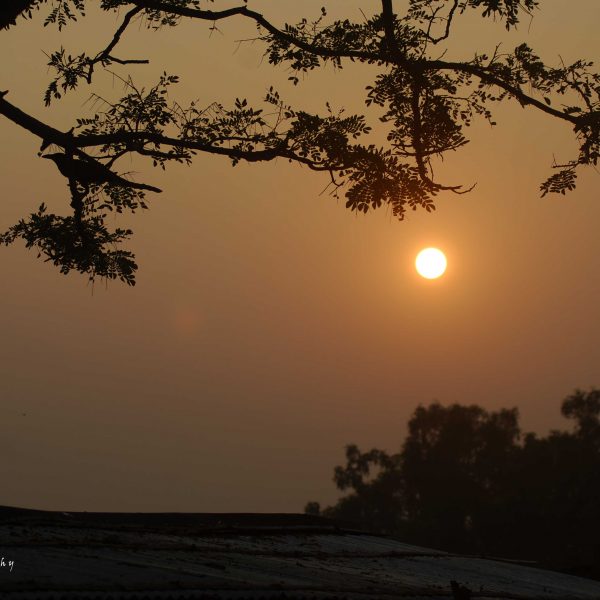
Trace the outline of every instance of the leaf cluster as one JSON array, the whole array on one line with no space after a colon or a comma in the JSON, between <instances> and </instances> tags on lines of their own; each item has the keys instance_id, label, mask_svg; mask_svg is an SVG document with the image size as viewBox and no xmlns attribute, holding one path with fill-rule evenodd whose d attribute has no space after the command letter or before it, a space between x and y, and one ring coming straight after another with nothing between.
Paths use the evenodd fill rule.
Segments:
<instances>
[{"instance_id":1,"label":"leaf cluster","mask_svg":"<svg viewBox=\"0 0 600 600\"><path fill-rule=\"evenodd\" d=\"M49 56L48 66L56 72L56 77L49 83L44 95L44 105L49 107L53 99L58 100L69 90L73 90L77 88L80 79L87 79L89 72L90 58L84 53L74 56L67 54L65 49L62 46L59 50L52 52Z\"/></svg>"},{"instance_id":2,"label":"leaf cluster","mask_svg":"<svg viewBox=\"0 0 600 600\"><path fill-rule=\"evenodd\" d=\"M113 232L109 232L104 223L104 215L97 215L79 222L74 216L63 217L48 212L46 207L43 203L36 212L31 214L28 219L23 219L0 236L0 244L9 245L19 238L24 240L27 248L36 248L39 257L44 256L46 262L52 262L65 276L72 270L88 275L91 282L97 277L109 280L117 279L131 286L135 285L135 274L137 267L132 252L117 248L121 242L131 236L132 231L128 229L117 229Z\"/></svg>"},{"instance_id":3,"label":"leaf cluster","mask_svg":"<svg viewBox=\"0 0 600 600\"><path fill-rule=\"evenodd\" d=\"M69 21L76 21L78 14L85 17L85 0L51 0L51 10L44 22L44 26L47 26L51 24L56 25L60 31L67 25Z\"/></svg>"}]
</instances>

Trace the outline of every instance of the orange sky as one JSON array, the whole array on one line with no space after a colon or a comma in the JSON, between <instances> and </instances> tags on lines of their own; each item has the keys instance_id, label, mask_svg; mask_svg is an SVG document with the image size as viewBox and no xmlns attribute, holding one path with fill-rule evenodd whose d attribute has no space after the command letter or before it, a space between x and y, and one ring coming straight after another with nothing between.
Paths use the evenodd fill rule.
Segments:
<instances>
[{"instance_id":1,"label":"orange sky","mask_svg":"<svg viewBox=\"0 0 600 600\"><path fill-rule=\"evenodd\" d=\"M63 276L19 244L0 250L0 268L3 273L0 364L0 476L3 504L67 510L301 511L307 500L333 501L337 495L330 478L347 442L398 450L408 418L419 403L477 403L488 408L519 406L523 427L543 432L564 425L558 411L561 400L576 387L600 386L600 257L598 173L583 170L577 191L567 196L539 198L538 188L554 159L569 158L574 148L569 127L517 106L503 106L496 113L499 127L475 126L471 144L438 167L446 183L479 183L471 195L438 197L436 213L414 212L401 224L383 210L359 217L322 192L327 178L287 163L231 167L222 157L199 156L191 168L175 166L163 173L136 162L137 179L164 188L146 213L115 220L134 227L133 247L140 265L137 287L96 284L94 291L80 275ZM235 40L255 36L254 27L240 19L220 24L221 32L210 35L208 23L189 23L156 34L134 27L118 55L151 58L151 66L130 69L136 81L152 84L162 70L181 75L176 99L231 102L237 95L258 102L273 83L285 98L307 110L324 110L325 103L362 112L369 67L315 73L293 89L284 70L274 70L262 59L260 44L236 46ZM58 128L68 129L77 117L89 115L88 88L46 109L41 98L49 77L44 54L63 44L71 53L102 48L117 20L90 11L91 17L59 34L36 19L0 34L0 89L11 90L7 99ZM525 39L549 62L599 57L600 3L590 0L555 0L508 37L501 26L468 18L459 26L448 56L461 58L505 40L508 49ZM58 212L67 212L67 185L51 163L36 158L40 140L1 118L0 173L3 201L1 231L45 202ZM360 19L360 2L249 2L278 23L316 14L324 3L332 15ZM416 251L432 244L445 250L450 265L440 281L423 281L413 271ZM115 99L122 89L106 74L93 89Z\"/></svg>"}]
</instances>

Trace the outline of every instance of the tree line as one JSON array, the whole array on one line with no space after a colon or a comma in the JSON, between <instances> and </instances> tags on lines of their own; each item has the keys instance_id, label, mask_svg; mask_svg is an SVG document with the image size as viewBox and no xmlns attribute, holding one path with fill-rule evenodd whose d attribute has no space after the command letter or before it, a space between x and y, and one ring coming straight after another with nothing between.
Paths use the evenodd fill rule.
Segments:
<instances>
[{"instance_id":1,"label":"tree line","mask_svg":"<svg viewBox=\"0 0 600 600\"><path fill-rule=\"evenodd\" d=\"M376 448L363 452L354 444L346 446L346 465L335 467L333 480L339 490L346 493L336 504L322 510L318 502L308 502L305 511L352 523L375 532L394 535L409 543L462 553L535 562L539 565L600 579L600 389L585 391L577 390L562 401L561 412L573 424L569 430L555 430L544 436L521 432L517 408L488 411L477 405L442 405L438 403L417 407L408 423L408 433L399 453L392 454Z\"/></svg>"}]
</instances>

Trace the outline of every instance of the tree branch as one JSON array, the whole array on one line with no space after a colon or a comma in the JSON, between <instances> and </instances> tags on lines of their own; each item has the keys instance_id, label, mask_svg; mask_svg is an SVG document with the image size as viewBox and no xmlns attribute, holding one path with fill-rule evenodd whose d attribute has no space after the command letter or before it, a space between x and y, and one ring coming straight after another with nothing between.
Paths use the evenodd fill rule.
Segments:
<instances>
[{"instance_id":1,"label":"tree branch","mask_svg":"<svg viewBox=\"0 0 600 600\"><path fill-rule=\"evenodd\" d=\"M94 68L96 64L108 61L115 62L121 64L146 64L150 62L145 59L133 59L125 60L119 59L111 55L112 50L116 47L125 31L135 16L144 10L142 7L136 7L127 12L122 23L115 33L112 39L105 49L98 53L94 58L89 61L89 69L86 82L91 83Z\"/></svg>"},{"instance_id":2,"label":"tree branch","mask_svg":"<svg viewBox=\"0 0 600 600\"><path fill-rule=\"evenodd\" d=\"M65 148L71 147L73 139L71 134L60 131L40 121L34 117L24 112L20 109L9 102L4 98L5 92L0 98L0 113L16 124L32 133L43 140L46 145L53 143Z\"/></svg>"},{"instance_id":3,"label":"tree branch","mask_svg":"<svg viewBox=\"0 0 600 600\"><path fill-rule=\"evenodd\" d=\"M453 4L446 19L446 25L445 30L443 34L436 38L430 36L430 32L428 29L427 36L428 40L435 44L436 44L448 38L449 36L452 22L456 9L458 8L459 0L454 0Z\"/></svg>"},{"instance_id":4,"label":"tree branch","mask_svg":"<svg viewBox=\"0 0 600 600\"><path fill-rule=\"evenodd\" d=\"M394 30L395 16L393 11L392 0L382 0L382 14L385 36L389 52L393 62L397 62L400 57L400 53Z\"/></svg>"},{"instance_id":5,"label":"tree branch","mask_svg":"<svg viewBox=\"0 0 600 600\"><path fill-rule=\"evenodd\" d=\"M285 158L305 165L314 170L322 171L335 170L341 170L348 168L349 164L342 164L334 167L322 164L297 154L288 147L284 139L278 147L256 150L244 150L237 148L229 148L201 142L186 138L176 138L152 132L138 131L127 131L123 130L115 133L99 134L86 134L73 137L72 144L77 148L94 147L115 144L131 145L133 151L139 151L134 145L148 143L173 147L185 150L190 150L225 156L233 159L244 160L248 162L261 162L270 161L279 158ZM144 153L152 156L152 149Z\"/></svg>"},{"instance_id":6,"label":"tree branch","mask_svg":"<svg viewBox=\"0 0 600 600\"><path fill-rule=\"evenodd\" d=\"M352 50L339 50L305 42L277 28L261 14L244 6L217 11L171 6L167 5L159 0L130 0L130 3L140 8L156 10L191 18L214 21L228 18L238 15L254 20L274 37L315 55L327 58L350 58L394 64L411 72L422 72L426 70L451 70L470 74L475 76L485 83L496 85L513 95L523 105L532 106L546 113L576 125L578 121L578 117L553 108L527 94L523 90L481 67L469 63L422 59L410 59L403 55L398 46L394 30L394 16L392 0L381 0L384 31L389 51L386 55ZM457 7L453 4L448 19L448 27Z\"/></svg>"},{"instance_id":7,"label":"tree branch","mask_svg":"<svg viewBox=\"0 0 600 600\"><path fill-rule=\"evenodd\" d=\"M175 138L152 132L138 131L119 131L114 133L74 135L70 132L63 132L48 125L29 115L10 103L0 96L0 114L42 139L44 147L53 144L74 152L87 160L97 162L79 149L120 143L132 146L132 151L136 151L135 144L143 144L150 143L169 146L176 148L199 151L251 162L271 161L277 158L285 158L305 165L316 171L342 170L350 165L344 164L335 167L318 163L310 159L294 153L284 140L279 147L250 151L213 145L188 139Z\"/></svg>"},{"instance_id":8,"label":"tree branch","mask_svg":"<svg viewBox=\"0 0 600 600\"><path fill-rule=\"evenodd\" d=\"M337 58L341 57L365 60L382 60L377 55L367 52L348 50L341 53L337 50L305 42L277 28L265 18L262 14L250 9L246 5L218 11L171 6L157 0L129 0L132 5L146 9L161 11L167 13L201 20L216 21L239 15L253 20L276 38L286 42L312 54L326 58Z\"/></svg>"},{"instance_id":9,"label":"tree branch","mask_svg":"<svg viewBox=\"0 0 600 600\"><path fill-rule=\"evenodd\" d=\"M580 122L580 117L556 109L546 104L527 94L519 87L504 80L488 70L484 67L468 63L456 62L447 62L440 60L432 60L430 61L423 61L424 70L451 70L470 74L475 76L485 83L495 85L508 92L514 96L522 105L530 105L548 114L576 125Z\"/></svg>"}]
</instances>

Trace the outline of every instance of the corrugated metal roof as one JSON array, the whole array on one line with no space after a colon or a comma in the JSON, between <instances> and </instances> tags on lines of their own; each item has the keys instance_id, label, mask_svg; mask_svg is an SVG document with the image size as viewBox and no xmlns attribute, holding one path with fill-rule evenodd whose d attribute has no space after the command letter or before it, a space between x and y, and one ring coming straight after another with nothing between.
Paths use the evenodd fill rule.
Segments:
<instances>
[{"instance_id":1,"label":"corrugated metal roof","mask_svg":"<svg viewBox=\"0 0 600 600\"><path fill-rule=\"evenodd\" d=\"M6 562L13 561L13 570L0 566L0 589L7 600L106 599L124 600L201 598L207 600L276 598L305 599L453 598L450 581L455 581L472 591L472 598L557 599L600 599L600 582L509 563L456 555L406 544L390 538L370 535L342 528L331 521L305 515L249 515L61 513L0 509L0 553Z\"/></svg>"}]
</instances>

